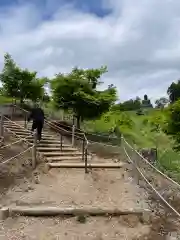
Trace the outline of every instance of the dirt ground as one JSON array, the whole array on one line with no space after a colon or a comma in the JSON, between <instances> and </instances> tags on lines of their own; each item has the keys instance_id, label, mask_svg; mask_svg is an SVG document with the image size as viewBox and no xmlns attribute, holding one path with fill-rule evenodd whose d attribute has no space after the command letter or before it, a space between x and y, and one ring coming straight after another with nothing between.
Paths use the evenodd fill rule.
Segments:
<instances>
[{"instance_id":1,"label":"dirt ground","mask_svg":"<svg viewBox=\"0 0 180 240\"><path fill-rule=\"evenodd\" d=\"M62 240L66 239L79 240L117 240L168 240L168 234L171 232L178 232L180 225L176 217L169 214L169 210L165 209L157 200L152 200L151 196L142 186L138 186L131 176L132 173L126 168L115 170L94 170L86 175L83 170L71 169L51 169L47 175L43 171L43 165L41 165L33 172L31 165L31 153L27 153L24 157L2 167L0 171L0 178L1 206L23 206L42 205L67 207L70 206L92 206L117 207L123 210L134 209L151 209L152 213L151 224L147 225L138 216L128 216L109 218L111 217L86 217L84 222L80 222L78 218L43 218L17 217L9 218L4 221L0 222L0 240L25 240ZM22 150L23 146L21 144L0 153L6 158ZM13 139L6 138L7 143Z\"/></svg>"},{"instance_id":2,"label":"dirt ground","mask_svg":"<svg viewBox=\"0 0 180 240\"><path fill-rule=\"evenodd\" d=\"M22 217L17 219L9 219L2 225L3 227L3 231L0 231L0 239L4 240L7 239L17 239L46 240L62 240L66 239L79 240L108 240L113 239L123 240L132 239L135 237L139 239L143 234L147 234L149 231L149 227L139 223L138 219L132 217L128 222L124 217L112 219L104 218L88 218L86 223L79 223L76 218L70 219L50 218L46 219L34 218L26 218Z\"/></svg>"},{"instance_id":3,"label":"dirt ground","mask_svg":"<svg viewBox=\"0 0 180 240\"><path fill-rule=\"evenodd\" d=\"M121 208L123 210L148 208L147 195L137 187L135 187L131 178L126 174L124 174L124 170L97 170L85 175L83 170L62 170L52 169L47 175L39 171L38 173L39 177L37 182L33 180L20 180L18 185L9 188L1 203L10 206L16 205L20 206L35 205L66 206L105 206L112 206ZM129 239L138 238L145 234L148 234L150 227L140 222L139 218L134 216L115 218L87 218L86 223L79 223L76 218L68 218L64 219L56 218L9 218L0 225L3 230L0 234L0 239L45 239L49 240L56 239L111 239ZM35 175L37 176L37 170Z\"/></svg>"},{"instance_id":4,"label":"dirt ground","mask_svg":"<svg viewBox=\"0 0 180 240\"><path fill-rule=\"evenodd\" d=\"M11 146L5 147L7 148L2 148L0 147L0 198L2 202L2 195L4 195L9 188L15 186L16 184L19 180L25 178L23 177L30 178L31 176L32 171L31 160L32 154L31 150L30 150L21 156L5 164L1 164L1 163L14 156L27 149L27 145L26 145L21 142L20 142ZM4 145L7 145L14 142L18 141L18 139L8 133L5 133L5 136Z\"/></svg>"}]
</instances>

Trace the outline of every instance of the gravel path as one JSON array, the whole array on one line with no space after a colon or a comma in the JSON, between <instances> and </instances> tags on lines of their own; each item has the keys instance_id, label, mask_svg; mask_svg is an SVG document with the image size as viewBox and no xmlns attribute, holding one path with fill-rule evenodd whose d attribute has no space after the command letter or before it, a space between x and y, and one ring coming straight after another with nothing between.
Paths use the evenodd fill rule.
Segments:
<instances>
[{"instance_id":1,"label":"gravel path","mask_svg":"<svg viewBox=\"0 0 180 240\"><path fill-rule=\"evenodd\" d=\"M118 207L124 210L131 209L148 208L147 195L144 190L138 187L133 181L129 174L125 169L115 170L94 170L86 175L83 170L71 169L66 170L62 169L51 169L48 174L43 173L40 168L32 173L32 177L16 179L16 185L10 185L5 194L1 196L1 206L45 205L66 207L71 206L81 206ZM96 240L115 239L135 239L148 234L150 227L141 223L136 216L126 216L115 218L102 218L98 217L91 218L87 218L84 223L80 223L77 218L28 218L24 217L10 218L0 223L0 239L23 239L34 240L77 239L88 240L92 239Z\"/></svg>"},{"instance_id":2,"label":"gravel path","mask_svg":"<svg viewBox=\"0 0 180 240\"><path fill-rule=\"evenodd\" d=\"M72 240L112 240L124 240L138 238L144 235L148 234L149 227L139 223L138 219L131 217L130 219L126 219L122 217L113 219L103 218L88 218L85 224L79 223L76 218L70 219L50 218L46 219L34 218L27 218L24 217L15 219L10 218L2 224L0 222L0 228L4 227L0 232L0 239L3 240L22 240L26 239L35 240Z\"/></svg>"},{"instance_id":3,"label":"gravel path","mask_svg":"<svg viewBox=\"0 0 180 240\"><path fill-rule=\"evenodd\" d=\"M10 188L2 200L2 205L18 205L47 204L53 206L74 206L72 205L81 206L89 205L98 206L114 206L122 209L139 208L149 208L145 200L146 198L145 192L133 183L131 178L128 175L128 173L124 174L124 170L95 170L87 175L85 175L83 170L72 169L68 170L62 169L53 169L47 174L39 173L35 172L31 182L26 179L22 181L17 185Z\"/></svg>"}]
</instances>

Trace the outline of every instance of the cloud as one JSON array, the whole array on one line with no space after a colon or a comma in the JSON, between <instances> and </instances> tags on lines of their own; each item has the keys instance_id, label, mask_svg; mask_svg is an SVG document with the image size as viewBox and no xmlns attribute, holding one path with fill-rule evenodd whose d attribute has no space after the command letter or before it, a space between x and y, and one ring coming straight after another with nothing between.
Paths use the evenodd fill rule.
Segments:
<instances>
[{"instance_id":1,"label":"cloud","mask_svg":"<svg viewBox=\"0 0 180 240\"><path fill-rule=\"evenodd\" d=\"M21 0L19 4L13 5L9 5L0 9L0 69L3 65L3 56L4 52L10 52L17 63L32 70L37 70L40 76L46 75L50 77L59 72L68 72L72 67L77 66L85 68L96 67L107 64L109 72L103 77L104 87L111 83L115 84L118 88L120 99L124 100L138 96L142 97L146 92L153 100L159 97L165 95L167 88L171 82L179 78L180 74L180 33L178 29L180 21L180 2L177 0L144 0L106 0L99 1L98 8L95 7L94 1L70 1L44 0L34 1L30 3Z\"/></svg>"}]
</instances>

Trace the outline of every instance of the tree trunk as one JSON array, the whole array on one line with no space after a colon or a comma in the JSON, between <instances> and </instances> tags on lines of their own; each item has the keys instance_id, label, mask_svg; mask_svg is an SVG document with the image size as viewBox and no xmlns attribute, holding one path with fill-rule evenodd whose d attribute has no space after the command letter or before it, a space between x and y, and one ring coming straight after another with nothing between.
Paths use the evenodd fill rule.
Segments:
<instances>
[{"instance_id":1,"label":"tree trunk","mask_svg":"<svg viewBox=\"0 0 180 240\"><path fill-rule=\"evenodd\" d=\"M77 119L77 128L80 129L81 119L81 118L78 114Z\"/></svg>"},{"instance_id":2,"label":"tree trunk","mask_svg":"<svg viewBox=\"0 0 180 240\"><path fill-rule=\"evenodd\" d=\"M24 99L22 97L20 100L20 104L23 104L24 103Z\"/></svg>"}]
</instances>

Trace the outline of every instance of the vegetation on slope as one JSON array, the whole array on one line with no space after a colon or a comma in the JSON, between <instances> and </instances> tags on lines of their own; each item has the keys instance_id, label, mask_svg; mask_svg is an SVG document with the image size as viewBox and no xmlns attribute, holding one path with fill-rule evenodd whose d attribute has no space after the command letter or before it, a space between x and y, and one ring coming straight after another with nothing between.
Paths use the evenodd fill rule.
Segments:
<instances>
[{"instance_id":1,"label":"vegetation on slope","mask_svg":"<svg viewBox=\"0 0 180 240\"><path fill-rule=\"evenodd\" d=\"M71 72L66 74L62 73L58 73L51 82L48 78L37 78L37 72L31 72L27 69L22 69L17 65L9 54L6 54L4 58L4 67L0 76L0 80L2 84L0 95L0 103L10 103L14 97L22 103L26 100L34 102L40 99L45 106L46 113L56 115L58 119L62 119L62 111L70 111L76 119L79 127L81 126L85 131L98 134L113 135L113 131L117 129L122 133L129 142L138 148L149 148L156 147L158 150L158 167L179 179L180 168L178 151L180 151L180 100L180 81L171 84L167 91L169 98L160 97L155 103L157 108L153 108L153 104L145 93L143 101L138 96L134 101L133 99L115 104L117 97L117 91L115 86L111 84L104 91L100 91L96 88L101 84L101 76L107 71L106 67L94 69L85 69L73 68ZM48 96L44 88L48 86L53 96ZM165 107L169 103L171 107ZM176 152L173 150L176 146Z\"/></svg>"},{"instance_id":2,"label":"vegetation on slope","mask_svg":"<svg viewBox=\"0 0 180 240\"><path fill-rule=\"evenodd\" d=\"M125 112L115 111L111 111L105 114L100 118L94 121L86 121L83 126L85 131L99 134L104 133L110 132L112 128L116 125L122 133L128 142L138 149L145 148L157 148L158 153L158 157L157 166L164 172L175 179L180 181L180 157L179 153L173 150L174 140L164 132L167 127L167 110L154 109L149 111L148 111L146 115L138 116L135 111Z\"/></svg>"}]
</instances>

